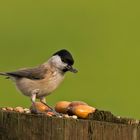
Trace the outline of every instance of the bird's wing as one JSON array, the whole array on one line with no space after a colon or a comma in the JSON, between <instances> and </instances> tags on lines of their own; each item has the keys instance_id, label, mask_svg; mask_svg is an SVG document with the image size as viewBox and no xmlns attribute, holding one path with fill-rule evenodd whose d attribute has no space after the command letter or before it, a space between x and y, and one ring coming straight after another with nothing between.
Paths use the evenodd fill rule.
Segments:
<instances>
[{"instance_id":1,"label":"bird's wing","mask_svg":"<svg viewBox=\"0 0 140 140\"><path fill-rule=\"evenodd\" d=\"M9 72L5 73L5 75L17 78L26 78L36 80L44 79L45 74L47 73L47 69L43 68L40 66L41 67L32 68L24 69L13 72Z\"/></svg>"}]
</instances>

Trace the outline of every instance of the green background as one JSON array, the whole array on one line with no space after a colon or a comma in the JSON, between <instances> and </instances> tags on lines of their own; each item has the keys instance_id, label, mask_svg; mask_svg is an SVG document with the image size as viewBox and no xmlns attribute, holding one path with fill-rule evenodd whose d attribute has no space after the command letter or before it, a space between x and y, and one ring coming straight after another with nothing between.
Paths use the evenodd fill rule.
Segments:
<instances>
[{"instance_id":1,"label":"green background","mask_svg":"<svg viewBox=\"0 0 140 140\"><path fill-rule=\"evenodd\" d=\"M0 1L0 71L12 71L22 67L31 67L42 63L48 59L54 52L63 48L67 49L72 52L75 59L75 67L79 70L79 74L68 73L64 82L54 93L47 97L48 104L54 106L55 103L61 100L66 100L70 101L75 100L82 100L99 109L108 110L117 115L129 117L140 118L139 108L140 104L140 34L140 13L139 2L135 0L131 1L125 0L114 1L116 0L97 1L89 0L54 1L40 0L41 1L33 0L15 1L15 0ZM27 107L30 106L30 100L26 97L18 93L18 92L10 80L5 80L4 77L0 77L0 106L23 106Z\"/></svg>"}]
</instances>

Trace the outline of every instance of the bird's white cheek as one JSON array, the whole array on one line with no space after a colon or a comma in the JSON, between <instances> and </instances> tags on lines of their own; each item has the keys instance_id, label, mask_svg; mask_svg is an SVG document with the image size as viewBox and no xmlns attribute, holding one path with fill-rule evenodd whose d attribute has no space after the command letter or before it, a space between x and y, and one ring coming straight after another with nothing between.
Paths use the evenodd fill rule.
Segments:
<instances>
[{"instance_id":1,"label":"bird's white cheek","mask_svg":"<svg viewBox=\"0 0 140 140\"><path fill-rule=\"evenodd\" d=\"M56 64L57 66L57 68L64 69L66 66L66 64L62 62Z\"/></svg>"},{"instance_id":2,"label":"bird's white cheek","mask_svg":"<svg viewBox=\"0 0 140 140\"><path fill-rule=\"evenodd\" d=\"M67 64L66 64L62 62L60 57L58 56L53 56L51 61L54 66L58 68L63 69L65 67L66 67Z\"/></svg>"}]
</instances>

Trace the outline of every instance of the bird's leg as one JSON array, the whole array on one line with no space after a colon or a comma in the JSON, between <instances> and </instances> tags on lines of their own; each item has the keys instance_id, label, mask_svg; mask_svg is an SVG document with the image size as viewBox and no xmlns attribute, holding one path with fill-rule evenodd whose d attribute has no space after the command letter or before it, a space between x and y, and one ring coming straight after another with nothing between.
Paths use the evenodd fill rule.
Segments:
<instances>
[{"instance_id":1,"label":"bird's leg","mask_svg":"<svg viewBox=\"0 0 140 140\"><path fill-rule=\"evenodd\" d=\"M51 107L47 104L46 103L46 98L45 97L41 97L40 100L40 102L47 106L56 116L60 116L60 114L58 113Z\"/></svg>"},{"instance_id":2,"label":"bird's leg","mask_svg":"<svg viewBox=\"0 0 140 140\"><path fill-rule=\"evenodd\" d=\"M44 97L40 97L40 102L43 102L41 103L46 104L46 98Z\"/></svg>"},{"instance_id":3,"label":"bird's leg","mask_svg":"<svg viewBox=\"0 0 140 140\"><path fill-rule=\"evenodd\" d=\"M46 98L45 97L41 97L40 100L41 104L42 103L52 110L54 109L47 104L46 103Z\"/></svg>"},{"instance_id":4,"label":"bird's leg","mask_svg":"<svg viewBox=\"0 0 140 140\"><path fill-rule=\"evenodd\" d=\"M32 103L35 103L37 94L41 91L38 89L36 89L32 91L31 95L31 99Z\"/></svg>"},{"instance_id":5,"label":"bird's leg","mask_svg":"<svg viewBox=\"0 0 140 140\"><path fill-rule=\"evenodd\" d=\"M31 97L31 102L34 104L36 100L36 94L32 94Z\"/></svg>"},{"instance_id":6,"label":"bird's leg","mask_svg":"<svg viewBox=\"0 0 140 140\"><path fill-rule=\"evenodd\" d=\"M34 113L40 113L37 109L35 103L37 94L39 93L39 89L36 89L32 91L31 97L31 101L33 105L34 109L33 110Z\"/></svg>"}]
</instances>

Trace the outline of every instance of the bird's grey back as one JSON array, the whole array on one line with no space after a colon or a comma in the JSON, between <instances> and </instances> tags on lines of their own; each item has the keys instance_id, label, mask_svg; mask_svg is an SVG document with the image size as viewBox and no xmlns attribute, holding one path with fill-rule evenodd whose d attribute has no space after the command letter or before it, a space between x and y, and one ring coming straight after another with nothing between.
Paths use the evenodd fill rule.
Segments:
<instances>
[{"instance_id":1,"label":"bird's grey back","mask_svg":"<svg viewBox=\"0 0 140 140\"><path fill-rule=\"evenodd\" d=\"M0 73L1 75L5 75L10 77L19 78L26 78L36 80L44 79L45 74L47 73L47 69L45 68L41 68L44 66L38 66L40 67L30 68L24 69L12 72Z\"/></svg>"}]
</instances>

